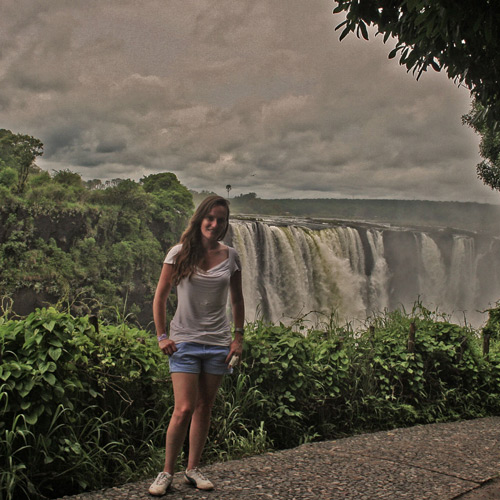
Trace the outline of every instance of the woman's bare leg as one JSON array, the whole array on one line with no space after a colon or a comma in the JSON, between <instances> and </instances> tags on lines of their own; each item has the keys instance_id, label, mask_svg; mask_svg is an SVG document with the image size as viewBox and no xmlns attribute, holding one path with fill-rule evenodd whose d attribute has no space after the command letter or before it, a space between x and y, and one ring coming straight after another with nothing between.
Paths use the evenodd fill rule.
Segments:
<instances>
[{"instance_id":1,"label":"woman's bare leg","mask_svg":"<svg viewBox=\"0 0 500 500\"><path fill-rule=\"evenodd\" d=\"M223 375L215 375L202 372L199 376L198 385L198 395L194 412L192 416L189 439L189 445L188 470L198 467L209 430L212 409L218 389L222 381Z\"/></svg>"},{"instance_id":2,"label":"woman's bare leg","mask_svg":"<svg viewBox=\"0 0 500 500\"><path fill-rule=\"evenodd\" d=\"M174 393L174 410L167 430L166 439L165 464L164 471L173 475L176 461L182 448L190 421L195 410L199 392L199 374L174 372L171 375Z\"/></svg>"}]
</instances>

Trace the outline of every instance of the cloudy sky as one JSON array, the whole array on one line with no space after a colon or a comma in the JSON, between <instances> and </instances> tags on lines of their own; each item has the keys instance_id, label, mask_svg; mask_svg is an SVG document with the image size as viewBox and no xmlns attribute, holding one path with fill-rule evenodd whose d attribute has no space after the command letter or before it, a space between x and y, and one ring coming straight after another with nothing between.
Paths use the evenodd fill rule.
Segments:
<instances>
[{"instance_id":1,"label":"cloudy sky","mask_svg":"<svg viewBox=\"0 0 500 500\"><path fill-rule=\"evenodd\" d=\"M335 28L343 19L331 13L335 5L332 0L210 0L3 0L0 9L0 127L35 136L45 144L45 153L39 165L50 171L70 168L86 179L139 178L163 171L174 172L187 188L225 193L225 184L232 184L231 196L252 192L263 198L301 197L384 198L474 201L500 203L500 196L476 180L475 165L480 161L477 136L460 121L471 105L468 90L456 87L444 74L429 72L418 81L395 61L386 58L394 43L383 44L380 36L367 42L351 35L341 42Z\"/></svg>"}]
</instances>

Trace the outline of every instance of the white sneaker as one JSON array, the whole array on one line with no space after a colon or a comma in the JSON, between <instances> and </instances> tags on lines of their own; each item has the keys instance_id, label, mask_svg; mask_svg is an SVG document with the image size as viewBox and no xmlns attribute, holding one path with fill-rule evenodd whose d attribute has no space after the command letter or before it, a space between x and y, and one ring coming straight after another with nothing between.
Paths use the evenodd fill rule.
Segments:
<instances>
[{"instance_id":1,"label":"white sneaker","mask_svg":"<svg viewBox=\"0 0 500 500\"><path fill-rule=\"evenodd\" d=\"M151 495L160 496L164 495L170 486L173 480L173 476L167 472L160 472L157 477L148 490Z\"/></svg>"},{"instance_id":2,"label":"white sneaker","mask_svg":"<svg viewBox=\"0 0 500 500\"><path fill-rule=\"evenodd\" d=\"M213 483L206 478L200 471L198 468L195 468L190 470L186 470L184 475L185 477L185 482L192 485L201 490L212 490L214 487Z\"/></svg>"}]
</instances>

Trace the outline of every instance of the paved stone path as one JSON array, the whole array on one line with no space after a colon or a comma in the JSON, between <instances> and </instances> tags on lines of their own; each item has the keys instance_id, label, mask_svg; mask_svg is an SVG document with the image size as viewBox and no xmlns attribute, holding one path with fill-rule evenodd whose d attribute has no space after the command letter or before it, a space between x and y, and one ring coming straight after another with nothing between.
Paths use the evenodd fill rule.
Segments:
<instances>
[{"instance_id":1,"label":"paved stone path","mask_svg":"<svg viewBox=\"0 0 500 500\"><path fill-rule=\"evenodd\" d=\"M500 500L500 416L466 421L428 425L362 435L331 441L304 445L293 449L207 466L202 469L217 487L212 493L199 491L185 484L180 473L176 474L171 488L163 498L167 500L232 500L236 499L253 500L355 500L453 500ZM70 500L150 500L154 498L146 492L154 477L140 482L64 498Z\"/></svg>"}]
</instances>

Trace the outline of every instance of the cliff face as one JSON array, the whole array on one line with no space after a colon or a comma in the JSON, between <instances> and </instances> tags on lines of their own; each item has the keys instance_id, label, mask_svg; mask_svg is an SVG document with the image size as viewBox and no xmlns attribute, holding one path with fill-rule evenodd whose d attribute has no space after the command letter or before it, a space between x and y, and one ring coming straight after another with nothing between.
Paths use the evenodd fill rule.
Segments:
<instances>
[{"instance_id":1,"label":"cliff face","mask_svg":"<svg viewBox=\"0 0 500 500\"><path fill-rule=\"evenodd\" d=\"M34 232L34 238L40 238L47 242L52 238L60 249L66 252L70 251L71 248L75 246L76 242L85 238L91 234L93 228L95 228L99 219L99 213L83 213L75 211L73 212L67 212L51 214L42 214L35 216L33 220Z\"/></svg>"},{"instance_id":2,"label":"cliff face","mask_svg":"<svg viewBox=\"0 0 500 500\"><path fill-rule=\"evenodd\" d=\"M21 206L2 206L0 210L0 282L1 296L10 298L13 302L13 312L22 316L29 314L35 309L60 302L68 305L74 315L93 314L115 318L117 314L125 316L145 327L152 324L152 299L166 248L177 240L179 235L172 232L172 221L163 220L143 214L134 218L113 209L97 208L38 211Z\"/></svg>"},{"instance_id":3,"label":"cliff face","mask_svg":"<svg viewBox=\"0 0 500 500\"><path fill-rule=\"evenodd\" d=\"M92 229L97 226L100 215L98 211L94 210L83 212L75 210L55 211L37 213L20 206L0 207L0 245L8 242L14 231L22 231L25 235L26 240L31 242L40 238L47 243L51 239L54 239L58 247L67 252L79 240L84 238L90 234Z\"/></svg>"},{"instance_id":4,"label":"cliff face","mask_svg":"<svg viewBox=\"0 0 500 500\"><path fill-rule=\"evenodd\" d=\"M42 247L52 241L54 246L64 252L69 253L74 246L89 235L93 226L98 220L98 213L83 213L76 210L71 211L38 213L21 206L0 206L0 246L4 269L2 273L2 290L13 300L13 312L24 317L36 308L43 307L56 303L60 300L58 294L51 290L57 280L55 276L45 276L38 268L44 266L39 261L43 258L44 252ZM17 273L12 267L17 267Z\"/></svg>"},{"instance_id":5,"label":"cliff face","mask_svg":"<svg viewBox=\"0 0 500 500\"><path fill-rule=\"evenodd\" d=\"M265 214L269 216L287 216L358 221L406 226L445 227L468 231L485 232L495 235L500 235L500 205L495 205L465 202L439 202L419 200L374 200L352 199L281 199L273 200L261 199L251 196L244 195L231 199L232 214Z\"/></svg>"}]
</instances>

